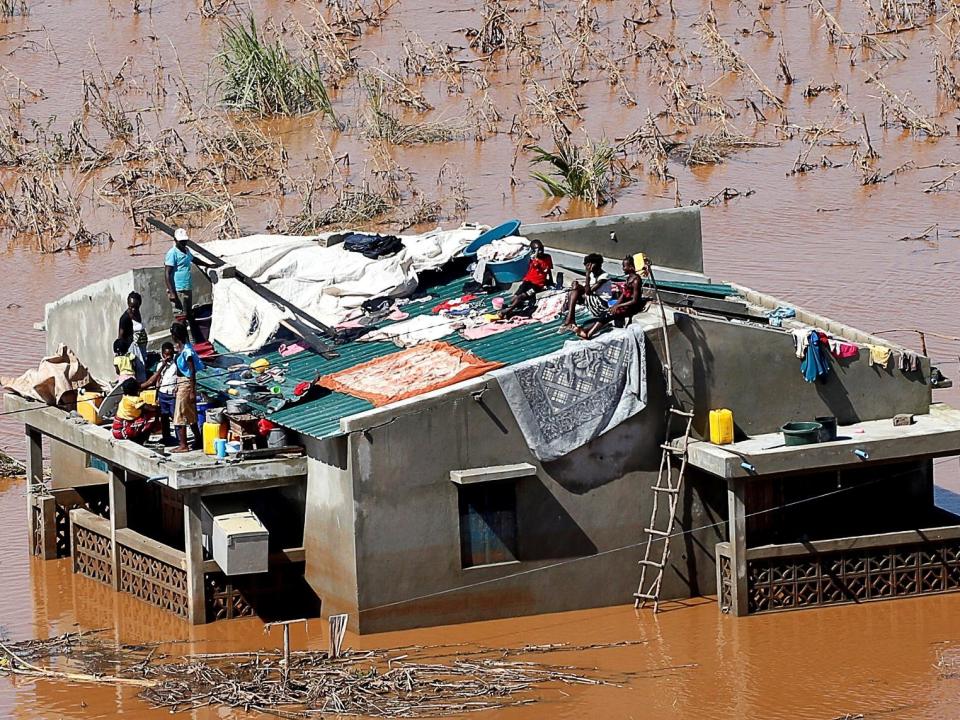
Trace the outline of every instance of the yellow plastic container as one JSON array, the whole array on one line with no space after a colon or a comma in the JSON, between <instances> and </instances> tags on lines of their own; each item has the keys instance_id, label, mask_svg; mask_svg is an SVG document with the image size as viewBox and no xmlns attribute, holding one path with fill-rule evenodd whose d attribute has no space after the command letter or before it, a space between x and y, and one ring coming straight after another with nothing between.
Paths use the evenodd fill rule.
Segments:
<instances>
[{"instance_id":1,"label":"yellow plastic container","mask_svg":"<svg viewBox=\"0 0 960 720\"><path fill-rule=\"evenodd\" d=\"M222 435L221 424L206 422L202 426L203 447L204 453L208 455L216 455L215 443L217 439L221 439Z\"/></svg>"},{"instance_id":2,"label":"yellow plastic container","mask_svg":"<svg viewBox=\"0 0 960 720\"><path fill-rule=\"evenodd\" d=\"M711 443L719 445L724 445L732 443L734 439L734 431L733 414L731 410L727 409L718 409L709 411L709 423L710 439Z\"/></svg>"},{"instance_id":3,"label":"yellow plastic container","mask_svg":"<svg viewBox=\"0 0 960 720\"><path fill-rule=\"evenodd\" d=\"M88 422L92 424L98 425L102 422L98 414L98 410L103 399L103 393L97 393L85 392L81 390L78 394L77 399L77 413Z\"/></svg>"},{"instance_id":4,"label":"yellow plastic container","mask_svg":"<svg viewBox=\"0 0 960 720\"><path fill-rule=\"evenodd\" d=\"M146 404L154 406L158 405L157 396L157 389L149 389L141 391L140 396L141 398Z\"/></svg>"}]
</instances>

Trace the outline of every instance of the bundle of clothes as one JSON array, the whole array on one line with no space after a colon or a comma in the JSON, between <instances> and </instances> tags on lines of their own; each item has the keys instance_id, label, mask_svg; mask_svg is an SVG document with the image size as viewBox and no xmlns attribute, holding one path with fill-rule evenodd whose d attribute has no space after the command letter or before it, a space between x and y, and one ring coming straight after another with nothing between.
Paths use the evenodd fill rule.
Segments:
<instances>
[{"instance_id":1,"label":"bundle of clothes","mask_svg":"<svg viewBox=\"0 0 960 720\"><path fill-rule=\"evenodd\" d=\"M342 243L344 249L351 252L357 252L370 259L377 259L394 255L404 248L403 242L399 237L392 235L384 235L353 232L345 236Z\"/></svg>"}]
</instances>

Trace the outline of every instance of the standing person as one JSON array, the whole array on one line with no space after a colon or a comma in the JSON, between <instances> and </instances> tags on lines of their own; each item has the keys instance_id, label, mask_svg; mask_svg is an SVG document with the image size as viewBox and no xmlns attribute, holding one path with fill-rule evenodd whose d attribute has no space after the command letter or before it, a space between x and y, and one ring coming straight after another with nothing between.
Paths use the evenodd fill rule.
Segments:
<instances>
[{"instance_id":1,"label":"standing person","mask_svg":"<svg viewBox=\"0 0 960 720\"><path fill-rule=\"evenodd\" d=\"M530 260L527 271L517 289L509 306L501 313L501 317L509 317L517 313L521 305L533 306L537 293L542 292L548 285L553 286L553 264L552 257L544 251L544 246L540 240L532 240L531 245L533 256Z\"/></svg>"},{"instance_id":2,"label":"standing person","mask_svg":"<svg viewBox=\"0 0 960 720\"><path fill-rule=\"evenodd\" d=\"M584 305L596 317L599 313L606 311L612 298L612 285L607 274L603 272L603 257L595 252L584 256L585 277L582 285L578 280L574 282L569 292L565 319L560 330L574 331L577 327L575 320L577 305Z\"/></svg>"},{"instance_id":3,"label":"standing person","mask_svg":"<svg viewBox=\"0 0 960 720\"><path fill-rule=\"evenodd\" d=\"M127 307L119 320L117 338L126 344L133 358L133 366L135 375L138 381L143 382L146 378L146 360L148 337L142 321L141 311L142 299L140 294L134 291L127 296Z\"/></svg>"},{"instance_id":4,"label":"standing person","mask_svg":"<svg viewBox=\"0 0 960 720\"><path fill-rule=\"evenodd\" d=\"M177 377L173 421L179 445L170 452L187 452L193 449L200 449L202 440L198 423L196 400L196 373L204 368L202 361L190 343L186 327L180 323L174 323L171 327L171 333L174 343ZM193 430L194 448L189 447L187 440L187 430L188 426Z\"/></svg>"},{"instance_id":5,"label":"standing person","mask_svg":"<svg viewBox=\"0 0 960 720\"><path fill-rule=\"evenodd\" d=\"M187 244L189 238L187 232L179 227L175 232L175 246L169 249L165 256L165 276L168 298L174 310L175 322L186 322L194 339L198 338L193 309L193 294L192 273L193 255Z\"/></svg>"},{"instance_id":6,"label":"standing person","mask_svg":"<svg viewBox=\"0 0 960 720\"><path fill-rule=\"evenodd\" d=\"M577 335L583 339L592 339L603 327L612 322L617 327L623 327L627 320L643 310L648 302L642 297L642 278L635 265L635 259L631 256L626 256L621 263L626 278L620 285L616 301L611 305L604 307L598 307L598 311L588 304L588 308L594 316L594 320L577 329ZM642 270L643 276L648 276L648 268L646 262Z\"/></svg>"}]
</instances>

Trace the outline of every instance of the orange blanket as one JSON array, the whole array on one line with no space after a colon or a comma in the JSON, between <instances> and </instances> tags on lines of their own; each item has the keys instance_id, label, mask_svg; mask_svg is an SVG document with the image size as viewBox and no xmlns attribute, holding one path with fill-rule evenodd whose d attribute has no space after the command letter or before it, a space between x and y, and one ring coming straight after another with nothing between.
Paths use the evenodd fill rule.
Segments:
<instances>
[{"instance_id":1,"label":"orange blanket","mask_svg":"<svg viewBox=\"0 0 960 720\"><path fill-rule=\"evenodd\" d=\"M456 347L443 342L427 342L399 352L384 356L321 378L317 381L320 386L367 400L375 406L381 406L412 397L479 376L499 367L502 363L488 362Z\"/></svg>"}]
</instances>

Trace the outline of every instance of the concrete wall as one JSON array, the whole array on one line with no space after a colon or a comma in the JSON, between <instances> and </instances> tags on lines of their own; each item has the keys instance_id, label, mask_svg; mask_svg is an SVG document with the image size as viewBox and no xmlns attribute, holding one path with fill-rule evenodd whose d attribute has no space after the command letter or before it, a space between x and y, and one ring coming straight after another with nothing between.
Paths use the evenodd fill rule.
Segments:
<instances>
[{"instance_id":1,"label":"concrete wall","mask_svg":"<svg viewBox=\"0 0 960 720\"><path fill-rule=\"evenodd\" d=\"M811 420L818 416L834 415L841 424L888 418L897 413L926 414L929 410L931 391L928 383L929 363L924 359L921 372L905 374L899 370L871 367L864 352L855 360L842 362L830 357L830 371L825 380L807 384L800 372L801 360L796 357L792 335L783 331L679 314L670 335L677 397L684 405L696 409L695 427L702 436L707 432L709 409L731 408L737 429L748 435L776 432L785 422Z\"/></svg>"},{"instance_id":2,"label":"concrete wall","mask_svg":"<svg viewBox=\"0 0 960 720\"><path fill-rule=\"evenodd\" d=\"M357 631L358 594L355 531L354 472L346 437L322 441L304 438L309 456L305 519L304 523L305 579L322 602L322 613L326 616L341 613L350 613L350 629Z\"/></svg>"},{"instance_id":3,"label":"concrete wall","mask_svg":"<svg viewBox=\"0 0 960 720\"><path fill-rule=\"evenodd\" d=\"M52 437L48 437L50 457L51 479L51 485L53 489L94 485L102 484L108 482L108 475L103 471L88 466L87 461L88 457L87 453L58 441Z\"/></svg>"},{"instance_id":4,"label":"concrete wall","mask_svg":"<svg viewBox=\"0 0 960 720\"><path fill-rule=\"evenodd\" d=\"M616 259L642 251L657 265L700 272L704 270L699 206L678 208L574 220L521 225L520 233L531 239L539 239L547 246L578 253L598 252L606 258ZM610 231L616 231L617 242L610 241Z\"/></svg>"},{"instance_id":5,"label":"concrete wall","mask_svg":"<svg viewBox=\"0 0 960 720\"><path fill-rule=\"evenodd\" d=\"M466 390L407 405L391 424L349 436L354 477L356 552L361 633L627 603L637 587L642 548L664 433L664 386L655 349L649 342L650 404L641 414L567 457L541 467L532 456L495 381L487 381L481 404ZM457 485L450 481L449 470L527 462L537 467L536 475L517 480L518 563L462 568ZM662 592L666 599L714 592L713 544L726 537L724 526L695 533L674 544ZM678 518L682 528L704 524L704 518L722 520L726 512L725 485L716 481L687 485Z\"/></svg>"},{"instance_id":6,"label":"concrete wall","mask_svg":"<svg viewBox=\"0 0 960 720\"><path fill-rule=\"evenodd\" d=\"M46 306L45 319L48 352L54 351L60 343L67 344L97 379L112 381L115 377L112 346L117 333L119 319L125 308L127 295L134 290L144 296L141 311L152 346L168 339L168 329L173 320L172 308L167 300L163 268L143 268L126 272L80 289ZM199 304L210 302L210 285L204 276L194 267L194 303Z\"/></svg>"}]
</instances>

